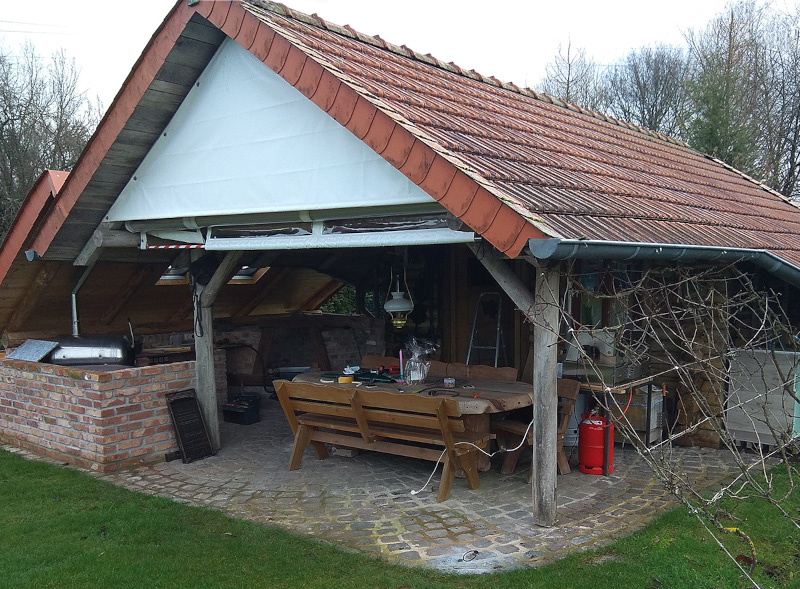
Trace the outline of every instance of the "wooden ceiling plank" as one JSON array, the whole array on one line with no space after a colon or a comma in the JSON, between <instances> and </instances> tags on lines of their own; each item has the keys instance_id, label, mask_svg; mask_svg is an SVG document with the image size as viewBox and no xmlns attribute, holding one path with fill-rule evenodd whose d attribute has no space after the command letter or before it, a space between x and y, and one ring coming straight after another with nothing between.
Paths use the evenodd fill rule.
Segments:
<instances>
[{"instance_id":1,"label":"wooden ceiling plank","mask_svg":"<svg viewBox=\"0 0 800 589\"><path fill-rule=\"evenodd\" d=\"M125 308L142 285L144 281L152 276L153 270L150 266L140 266L119 292L110 306L107 312L102 315L99 320L102 325L110 325L121 311Z\"/></svg>"},{"instance_id":2,"label":"wooden ceiling plank","mask_svg":"<svg viewBox=\"0 0 800 589\"><path fill-rule=\"evenodd\" d=\"M253 297L231 315L235 317L247 316L254 310L280 285L281 281L291 273L291 269L286 267L281 268L271 268L257 283L261 288Z\"/></svg>"},{"instance_id":3,"label":"wooden ceiling plank","mask_svg":"<svg viewBox=\"0 0 800 589\"><path fill-rule=\"evenodd\" d=\"M312 296L306 299L306 301L300 306L298 308L305 311L311 311L315 310L320 306L342 287L342 283L337 280L333 279L332 280L319 289L313 292Z\"/></svg>"},{"instance_id":4,"label":"wooden ceiling plank","mask_svg":"<svg viewBox=\"0 0 800 589\"><path fill-rule=\"evenodd\" d=\"M30 287L25 290L23 296L16 305L16 309L7 326L7 331L19 331L26 322L29 317L31 312L36 308L41 298L46 293L50 283L57 273L59 268L59 264L45 262L37 274Z\"/></svg>"}]
</instances>

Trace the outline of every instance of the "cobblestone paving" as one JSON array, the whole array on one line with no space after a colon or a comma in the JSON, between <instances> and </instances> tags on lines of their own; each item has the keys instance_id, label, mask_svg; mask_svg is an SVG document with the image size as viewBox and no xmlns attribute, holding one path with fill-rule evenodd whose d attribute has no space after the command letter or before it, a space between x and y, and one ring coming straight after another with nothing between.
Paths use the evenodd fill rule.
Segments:
<instances>
[{"instance_id":1,"label":"cobblestone paving","mask_svg":"<svg viewBox=\"0 0 800 589\"><path fill-rule=\"evenodd\" d=\"M538 527L531 518L532 490L525 482L524 458L514 475L499 475L499 464L481 476L481 487L471 492L463 479L456 479L449 500L436 503L436 488L441 466L426 489L412 496L411 491L421 489L430 475L433 463L367 452L353 457L334 455L320 462L309 449L299 470L287 471L292 436L277 401L262 401L261 422L247 426L221 423L222 449L214 456L188 464L173 461L95 476L143 493L174 497L177 501L216 508L233 516L280 527L394 561L455 572L483 572L512 567L542 565L574 551L600 547L644 525L657 514L676 503L630 446L614 446L614 470L610 477L582 474L575 468L571 474L558 476L558 522L551 528ZM676 448L674 457L681 465L684 475L704 486L714 486L731 477L735 468L727 453L697 448Z\"/></svg>"}]
</instances>

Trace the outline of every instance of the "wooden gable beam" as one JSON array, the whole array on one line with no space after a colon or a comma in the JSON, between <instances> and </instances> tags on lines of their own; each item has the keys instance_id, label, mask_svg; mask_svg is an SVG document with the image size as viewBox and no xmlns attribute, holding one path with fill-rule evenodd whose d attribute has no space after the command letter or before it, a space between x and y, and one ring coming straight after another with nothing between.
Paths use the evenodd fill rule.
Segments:
<instances>
[{"instance_id":1,"label":"wooden gable beam","mask_svg":"<svg viewBox=\"0 0 800 589\"><path fill-rule=\"evenodd\" d=\"M77 266L87 266L97 261L101 252L101 248L108 247L140 248L141 239L139 235L125 230L113 229L106 224L101 224L94 232L92 237L82 250L73 263Z\"/></svg>"}]
</instances>

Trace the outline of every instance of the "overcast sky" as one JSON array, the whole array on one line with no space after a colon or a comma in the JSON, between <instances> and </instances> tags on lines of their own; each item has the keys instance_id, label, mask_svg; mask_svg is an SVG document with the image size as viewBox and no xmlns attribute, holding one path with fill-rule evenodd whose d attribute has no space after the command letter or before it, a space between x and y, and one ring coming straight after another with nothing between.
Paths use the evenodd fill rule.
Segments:
<instances>
[{"instance_id":1,"label":"overcast sky","mask_svg":"<svg viewBox=\"0 0 800 589\"><path fill-rule=\"evenodd\" d=\"M667 2L643 2L639 0L493 0L407 0L400 2L372 0L283 0L286 5L306 13L314 13L339 25L349 24L358 30L436 57L519 86L535 86L560 46L584 47L599 63L613 63L630 49L660 43L683 45L683 33L690 28L701 28L726 6L725 0L671 0ZM0 17L0 45L12 53L28 38L43 56L63 47L80 67L82 86L108 106L151 36L173 5L175 0L39 0L4 2Z\"/></svg>"}]
</instances>

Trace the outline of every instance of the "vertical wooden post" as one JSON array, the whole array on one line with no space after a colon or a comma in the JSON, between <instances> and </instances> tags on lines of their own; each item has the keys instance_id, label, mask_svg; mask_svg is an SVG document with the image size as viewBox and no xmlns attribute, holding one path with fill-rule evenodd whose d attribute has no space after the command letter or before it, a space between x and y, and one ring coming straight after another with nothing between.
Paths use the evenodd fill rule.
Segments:
<instances>
[{"instance_id":1,"label":"vertical wooden post","mask_svg":"<svg viewBox=\"0 0 800 589\"><path fill-rule=\"evenodd\" d=\"M534 327L534 361L533 384L534 391L533 410L533 424L532 493L534 522L542 526L551 526L556 522L557 413L557 342L559 322L558 301L559 277L558 268L538 268L536 275L535 300L532 320Z\"/></svg>"},{"instance_id":2,"label":"vertical wooden post","mask_svg":"<svg viewBox=\"0 0 800 589\"><path fill-rule=\"evenodd\" d=\"M213 308L199 303L206 287L197 284L194 311L194 336L196 360L196 390L199 404L200 404L212 447L217 451L220 447L220 433L214 360Z\"/></svg>"},{"instance_id":3,"label":"vertical wooden post","mask_svg":"<svg viewBox=\"0 0 800 589\"><path fill-rule=\"evenodd\" d=\"M214 273L207 285L197 284L194 296L194 334L196 361L197 394L212 446L216 450L220 448L220 435L215 374L214 353L213 304L220 290L234 272L243 252L229 251Z\"/></svg>"},{"instance_id":4,"label":"vertical wooden post","mask_svg":"<svg viewBox=\"0 0 800 589\"><path fill-rule=\"evenodd\" d=\"M557 267L552 268L536 267L536 293L532 296L529 290L491 248L471 243L470 248L505 292L533 325L533 436L532 483L534 521L541 526L552 526L556 519L557 435L558 406L557 397L557 342L559 330L559 272Z\"/></svg>"}]
</instances>

